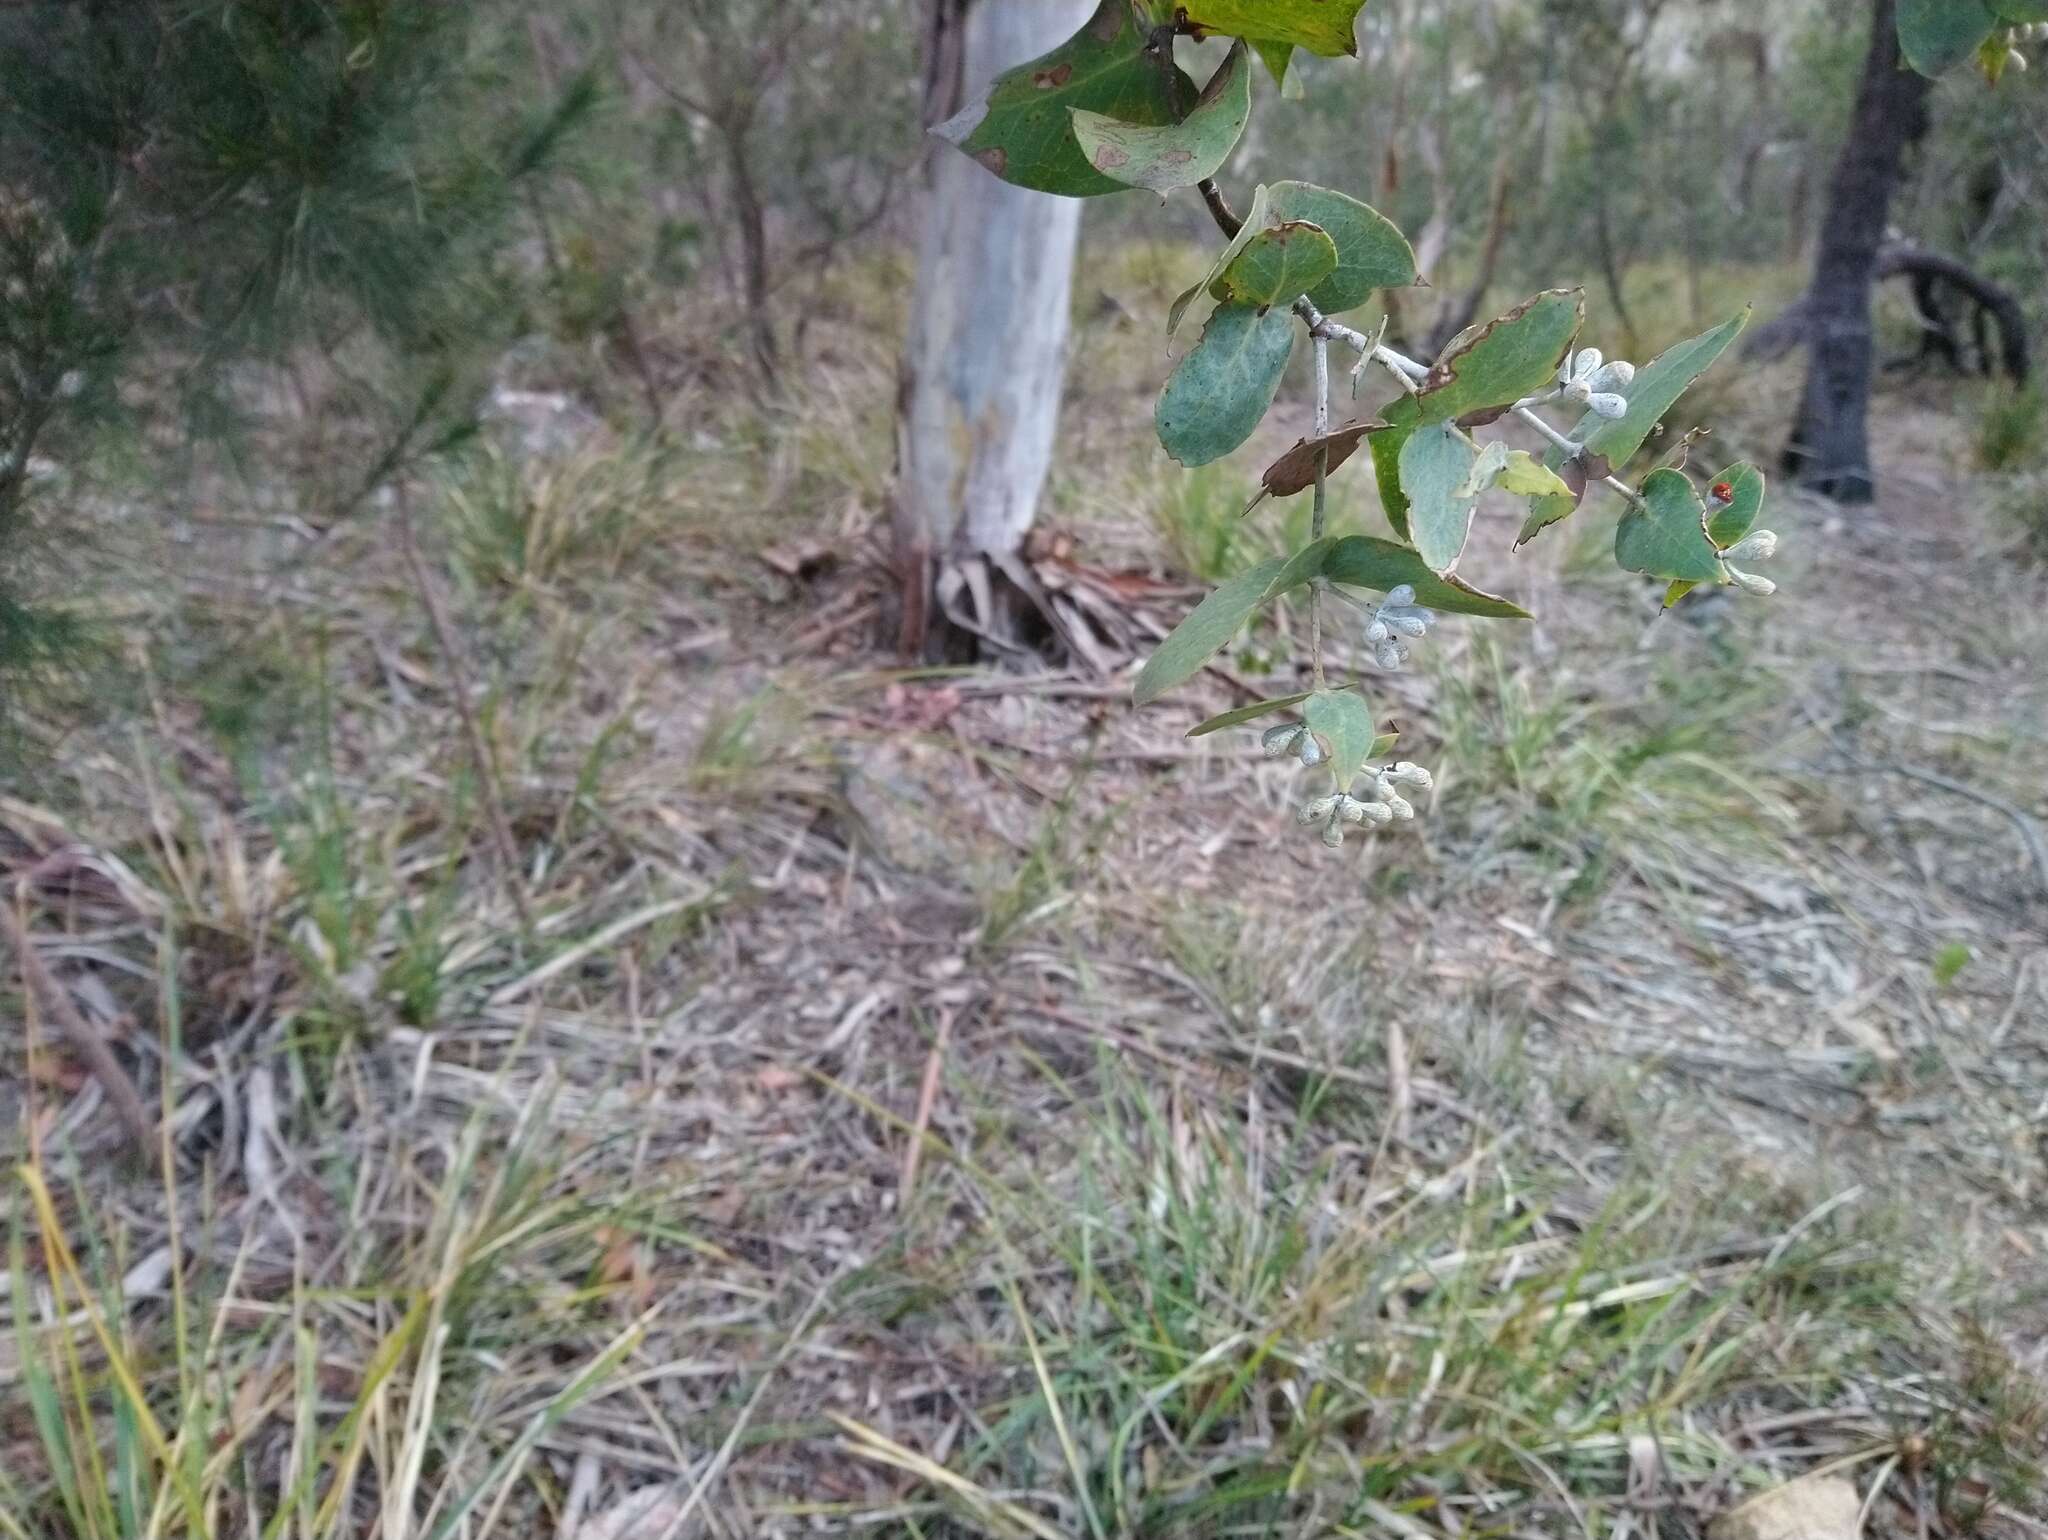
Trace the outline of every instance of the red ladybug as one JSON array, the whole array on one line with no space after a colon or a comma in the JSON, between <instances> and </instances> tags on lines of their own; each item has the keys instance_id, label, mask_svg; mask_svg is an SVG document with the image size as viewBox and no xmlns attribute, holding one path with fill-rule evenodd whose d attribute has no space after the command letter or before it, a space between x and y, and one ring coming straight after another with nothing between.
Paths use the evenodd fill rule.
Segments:
<instances>
[{"instance_id":1,"label":"red ladybug","mask_svg":"<svg viewBox=\"0 0 2048 1540\"><path fill-rule=\"evenodd\" d=\"M1734 490L1731 483L1725 481L1715 482L1711 489L1711 496L1716 502L1724 505L1733 503L1734 497Z\"/></svg>"}]
</instances>

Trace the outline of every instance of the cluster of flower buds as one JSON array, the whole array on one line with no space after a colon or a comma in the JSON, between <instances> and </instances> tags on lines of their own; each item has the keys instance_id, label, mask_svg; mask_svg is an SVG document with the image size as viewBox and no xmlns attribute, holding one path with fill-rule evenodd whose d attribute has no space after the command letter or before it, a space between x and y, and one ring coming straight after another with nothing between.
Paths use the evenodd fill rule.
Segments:
<instances>
[{"instance_id":1,"label":"cluster of flower buds","mask_svg":"<svg viewBox=\"0 0 2048 1540\"><path fill-rule=\"evenodd\" d=\"M1775 554L1778 538L1772 530L1758 530L1751 533L1721 553L1723 563L1735 583L1749 593L1760 596L1768 596L1776 592L1776 584L1768 578L1746 571L1735 565L1738 560L1751 561L1768 559Z\"/></svg>"},{"instance_id":2,"label":"cluster of flower buds","mask_svg":"<svg viewBox=\"0 0 2048 1540\"><path fill-rule=\"evenodd\" d=\"M1315 767L1327 759L1327 749L1302 723L1288 723L1268 729L1262 736L1262 743L1267 757L1276 758L1287 756L1297 758L1306 767Z\"/></svg>"},{"instance_id":3,"label":"cluster of flower buds","mask_svg":"<svg viewBox=\"0 0 2048 1540\"><path fill-rule=\"evenodd\" d=\"M1415 807L1399 793L1398 787L1427 788L1433 783L1429 770L1405 761L1373 772L1373 792L1370 800L1361 800L1344 790L1311 800L1297 812L1297 821L1305 826L1321 825L1324 846L1333 849L1342 847L1347 826L1369 824L1380 826L1415 818Z\"/></svg>"},{"instance_id":4,"label":"cluster of flower buds","mask_svg":"<svg viewBox=\"0 0 2048 1540\"><path fill-rule=\"evenodd\" d=\"M1416 592L1412 585L1401 584L1388 592L1383 601L1369 611L1365 639L1380 667L1389 670L1397 669L1410 655L1402 638L1421 639L1436 621L1435 611L1415 604Z\"/></svg>"},{"instance_id":5,"label":"cluster of flower buds","mask_svg":"<svg viewBox=\"0 0 2048 1540\"><path fill-rule=\"evenodd\" d=\"M1558 396L1568 403L1590 410L1605 420L1620 419L1627 411L1626 391L1635 376L1634 366L1623 359L1605 363L1599 349L1587 348L1567 360L1558 373Z\"/></svg>"},{"instance_id":6,"label":"cluster of flower buds","mask_svg":"<svg viewBox=\"0 0 2048 1540\"><path fill-rule=\"evenodd\" d=\"M2024 43L2038 43L2048 39L2048 21L2012 25L2003 34L2007 49L2003 67L2023 72L2028 66L2027 55L2021 51L2020 45Z\"/></svg>"}]
</instances>

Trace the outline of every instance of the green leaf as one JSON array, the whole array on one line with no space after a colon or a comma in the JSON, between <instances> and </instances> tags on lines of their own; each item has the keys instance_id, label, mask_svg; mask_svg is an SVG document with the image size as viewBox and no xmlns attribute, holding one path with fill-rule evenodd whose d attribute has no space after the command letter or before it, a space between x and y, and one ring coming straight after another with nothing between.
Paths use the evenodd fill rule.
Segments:
<instances>
[{"instance_id":1,"label":"green leaf","mask_svg":"<svg viewBox=\"0 0 2048 1540\"><path fill-rule=\"evenodd\" d=\"M2035 22L2048 21L2048 0L1992 0L1992 6L2001 20L2009 24L2026 24Z\"/></svg>"},{"instance_id":2,"label":"green leaf","mask_svg":"<svg viewBox=\"0 0 2048 1540\"><path fill-rule=\"evenodd\" d=\"M1347 791L1376 741L1377 731L1369 706L1358 692L1348 689L1311 694L1303 709L1303 718L1310 731L1327 742L1331 754L1327 765L1335 776L1338 789Z\"/></svg>"},{"instance_id":3,"label":"green leaf","mask_svg":"<svg viewBox=\"0 0 2048 1540\"><path fill-rule=\"evenodd\" d=\"M1268 216L1268 189L1261 185L1255 188L1250 208L1237 235L1233 237L1200 281L1177 296L1169 309L1167 336L1170 344L1191 303L1217 280L1239 253L1265 226Z\"/></svg>"},{"instance_id":4,"label":"green leaf","mask_svg":"<svg viewBox=\"0 0 2048 1540\"><path fill-rule=\"evenodd\" d=\"M1414 254L1407 240L1390 220L1366 204L1335 190L1302 181L1281 181L1267 188L1272 219L1305 220L1321 227L1337 246L1337 265L1333 273L1308 293L1309 301L1326 314L1338 314L1363 304L1376 289L1413 285L1418 277Z\"/></svg>"},{"instance_id":5,"label":"green leaf","mask_svg":"<svg viewBox=\"0 0 2048 1540\"><path fill-rule=\"evenodd\" d=\"M1923 75L1935 76L1972 55L1998 20L1985 0L1897 0L1897 24L1901 48L1908 62Z\"/></svg>"},{"instance_id":6,"label":"green leaf","mask_svg":"<svg viewBox=\"0 0 2048 1540\"><path fill-rule=\"evenodd\" d=\"M1420 385L1417 394L1396 399L1383 413L1391 427L1372 437L1373 457L1383 506L1396 533L1407 534L1407 502L1400 485L1399 456L1408 436L1419 426L1511 404L1549 384L1584 319L1583 293L1575 289L1542 291L1501 316L1454 339Z\"/></svg>"},{"instance_id":7,"label":"green leaf","mask_svg":"<svg viewBox=\"0 0 2048 1540\"><path fill-rule=\"evenodd\" d=\"M1366 0L1183 0L1181 7L1190 23L1212 32L1258 41L1298 45L1322 56L1356 55L1357 49L1354 33L1355 19Z\"/></svg>"},{"instance_id":8,"label":"green leaf","mask_svg":"<svg viewBox=\"0 0 2048 1540\"><path fill-rule=\"evenodd\" d=\"M1208 735L1291 707L1309 698L1310 691L1253 702L1210 718L1190 729L1184 736L1191 739Z\"/></svg>"},{"instance_id":9,"label":"green leaf","mask_svg":"<svg viewBox=\"0 0 2048 1540\"><path fill-rule=\"evenodd\" d=\"M1301 99L1305 94L1298 75L1290 73L1293 45L1263 40L1254 40L1253 45L1279 87L1283 98L1291 100Z\"/></svg>"},{"instance_id":10,"label":"green leaf","mask_svg":"<svg viewBox=\"0 0 2048 1540\"><path fill-rule=\"evenodd\" d=\"M1606 457L1617 472L1636 454L1660 420L1733 342L1750 316L1747 308L1718 327L1669 348L1636 374L1627 391L1628 409L1622 418L1607 422L1588 412L1569 435L1593 454ZM1576 500L1566 492L1539 499L1518 538L1517 546L1576 511ZM1544 458L1553 470L1565 464L1565 451L1553 447Z\"/></svg>"},{"instance_id":11,"label":"green leaf","mask_svg":"<svg viewBox=\"0 0 2048 1540\"><path fill-rule=\"evenodd\" d=\"M1337 255L1335 244L1319 226L1303 221L1288 221L1262 229L1249 240L1210 289L1221 304L1246 303L1263 309L1290 304L1336 269Z\"/></svg>"},{"instance_id":12,"label":"green leaf","mask_svg":"<svg viewBox=\"0 0 2048 1540\"><path fill-rule=\"evenodd\" d=\"M1072 37L1046 55L998 75L982 98L933 130L1007 182L1074 198L1124 191L1124 185L1094 169L1073 135L1071 113L1075 108L1101 114L1125 124L1162 126L1174 123L1195 92L1192 80L1181 70L1164 73L1146 47L1147 36L1127 0L1103 0L1092 18Z\"/></svg>"},{"instance_id":13,"label":"green leaf","mask_svg":"<svg viewBox=\"0 0 2048 1540\"><path fill-rule=\"evenodd\" d=\"M1183 358L1165 384L1154 411L1159 440L1173 458L1190 467L1205 464L1233 451L1251 435L1273 400L1294 344L1292 313L1240 303L1221 305L1212 313L1198 345Z\"/></svg>"},{"instance_id":14,"label":"green leaf","mask_svg":"<svg viewBox=\"0 0 2048 1540\"><path fill-rule=\"evenodd\" d=\"M1631 504L1618 525L1615 537L1615 558L1624 569L1655 577L1700 582L1724 580L1719 554L1706 532L1706 510L1690 480L1682 472L1662 467L1652 472L1641 488L1642 504Z\"/></svg>"},{"instance_id":15,"label":"green leaf","mask_svg":"<svg viewBox=\"0 0 2048 1540\"><path fill-rule=\"evenodd\" d=\"M1451 570L1468 539L1478 491L1466 487L1475 469L1478 451L1470 439L1449 422L1424 425L1409 437L1399 456L1399 482L1408 504L1413 543L1426 565L1439 574Z\"/></svg>"},{"instance_id":16,"label":"green leaf","mask_svg":"<svg viewBox=\"0 0 2048 1540\"><path fill-rule=\"evenodd\" d=\"M1713 503L1707 528L1708 536L1717 549L1725 550L1747 536L1757 524L1764 500L1767 484L1765 475L1752 463L1741 462L1723 470L1710 481L1710 488L1726 484L1733 499L1724 505Z\"/></svg>"},{"instance_id":17,"label":"green leaf","mask_svg":"<svg viewBox=\"0 0 2048 1540\"><path fill-rule=\"evenodd\" d=\"M1074 136L1092 168L1123 184L1160 192L1197 183L1215 174L1237 143L1249 118L1251 73L1246 47L1240 42L1234 45L1185 118L1177 123L1150 125L1126 122L1078 107L1071 112Z\"/></svg>"},{"instance_id":18,"label":"green leaf","mask_svg":"<svg viewBox=\"0 0 2048 1540\"><path fill-rule=\"evenodd\" d=\"M2013 50L2001 31L1989 32L1975 52L1979 69L1989 84L1994 87L1998 85L2013 54Z\"/></svg>"},{"instance_id":19,"label":"green leaf","mask_svg":"<svg viewBox=\"0 0 2048 1540\"><path fill-rule=\"evenodd\" d=\"M1373 536L1346 536L1331 543L1320 570L1331 582L1383 592L1404 584L1415 587L1418 603L1437 610L1486 618L1530 619L1529 612L1511 601L1483 592L1458 577L1432 572L1413 547Z\"/></svg>"},{"instance_id":20,"label":"green leaf","mask_svg":"<svg viewBox=\"0 0 2048 1540\"><path fill-rule=\"evenodd\" d=\"M1549 496L1572 496L1570 489L1558 474L1538 461L1527 451L1512 451L1496 483L1502 490L1512 494L1536 497Z\"/></svg>"},{"instance_id":21,"label":"green leaf","mask_svg":"<svg viewBox=\"0 0 2048 1540\"><path fill-rule=\"evenodd\" d=\"M1134 688L1134 702L1143 706L1194 675L1235 636L1254 612L1277 597L1307 583L1320 570L1333 543L1326 538L1306 546L1292 556L1269 558L1217 588L1178 625L1143 668Z\"/></svg>"}]
</instances>

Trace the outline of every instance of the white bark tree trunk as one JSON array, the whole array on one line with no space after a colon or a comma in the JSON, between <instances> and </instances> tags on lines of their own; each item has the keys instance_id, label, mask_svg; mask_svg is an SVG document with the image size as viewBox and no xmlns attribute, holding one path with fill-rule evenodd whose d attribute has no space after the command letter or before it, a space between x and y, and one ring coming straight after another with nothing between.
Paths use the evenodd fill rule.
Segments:
<instances>
[{"instance_id":1,"label":"white bark tree trunk","mask_svg":"<svg viewBox=\"0 0 2048 1540\"><path fill-rule=\"evenodd\" d=\"M897 545L904 587L903 639L907 650L924 651L931 629L929 605L934 574L942 564L1015 554L1030 528L1051 461L1060 399L1080 202L1009 186L949 146L934 142L928 151L917 280L902 367L898 425ZM942 121L998 72L1048 51L1078 30L1095 10L1095 0L933 0L926 36L926 122Z\"/></svg>"}]
</instances>

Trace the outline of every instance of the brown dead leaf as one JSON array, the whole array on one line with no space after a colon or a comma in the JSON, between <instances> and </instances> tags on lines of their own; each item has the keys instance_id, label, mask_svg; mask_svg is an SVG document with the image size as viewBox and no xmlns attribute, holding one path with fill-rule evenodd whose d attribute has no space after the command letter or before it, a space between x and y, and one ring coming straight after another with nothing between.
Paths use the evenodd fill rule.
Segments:
<instances>
[{"instance_id":1,"label":"brown dead leaf","mask_svg":"<svg viewBox=\"0 0 2048 1540\"><path fill-rule=\"evenodd\" d=\"M1374 419L1350 421L1317 440L1301 439L1268 467L1261 478L1265 496L1290 497L1314 484L1318 452L1326 447L1329 452L1326 473L1333 472L1351 456L1366 435L1388 426L1383 419Z\"/></svg>"}]
</instances>

